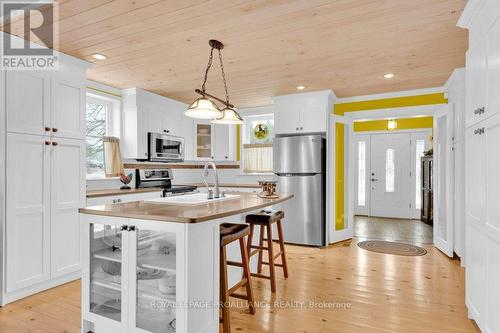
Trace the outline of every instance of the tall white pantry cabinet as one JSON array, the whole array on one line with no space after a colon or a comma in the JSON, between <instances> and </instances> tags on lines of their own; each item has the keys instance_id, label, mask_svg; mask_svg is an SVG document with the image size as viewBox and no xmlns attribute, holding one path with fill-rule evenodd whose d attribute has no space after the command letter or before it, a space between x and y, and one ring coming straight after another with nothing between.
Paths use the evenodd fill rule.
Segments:
<instances>
[{"instance_id":1,"label":"tall white pantry cabinet","mask_svg":"<svg viewBox=\"0 0 500 333\"><path fill-rule=\"evenodd\" d=\"M500 332L500 317L498 313L500 306L500 0L476 0L469 1L458 25L469 29L469 48L466 58L466 128L465 136L466 144L465 160L466 164L466 185L465 230L466 302L470 317L476 321L482 332Z\"/></svg>"},{"instance_id":2,"label":"tall white pantry cabinet","mask_svg":"<svg viewBox=\"0 0 500 333\"><path fill-rule=\"evenodd\" d=\"M69 281L79 278L81 273L80 254L80 230L78 208L85 205L85 117L86 71L90 64L59 53L59 70L42 70L31 71L25 70L0 72L0 196L1 266L1 305Z\"/></svg>"}]
</instances>

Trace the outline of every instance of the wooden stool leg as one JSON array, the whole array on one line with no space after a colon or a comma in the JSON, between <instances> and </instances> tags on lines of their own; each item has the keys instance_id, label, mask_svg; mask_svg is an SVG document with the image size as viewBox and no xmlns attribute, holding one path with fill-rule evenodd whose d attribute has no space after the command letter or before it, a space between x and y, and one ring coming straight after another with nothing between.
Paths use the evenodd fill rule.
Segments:
<instances>
[{"instance_id":1,"label":"wooden stool leg","mask_svg":"<svg viewBox=\"0 0 500 333\"><path fill-rule=\"evenodd\" d=\"M277 222L277 228L281 253L281 257L283 268L284 277L288 279L288 270L286 257L284 239L282 229L281 220L280 220L278 221Z\"/></svg>"},{"instance_id":2,"label":"wooden stool leg","mask_svg":"<svg viewBox=\"0 0 500 333\"><path fill-rule=\"evenodd\" d=\"M254 229L254 225L252 224L250 224L250 231L247 242L247 255L250 262L250 257L252 249L251 250L252 243L253 245Z\"/></svg>"},{"instance_id":3,"label":"wooden stool leg","mask_svg":"<svg viewBox=\"0 0 500 333\"><path fill-rule=\"evenodd\" d=\"M267 230L267 234L268 254L268 258L270 274L271 288L271 290L274 294L276 291L275 268L274 263L273 243L272 238L273 240L272 233L272 224L271 226L270 224L266 226Z\"/></svg>"},{"instance_id":4,"label":"wooden stool leg","mask_svg":"<svg viewBox=\"0 0 500 333\"><path fill-rule=\"evenodd\" d=\"M247 251L244 238L240 238L239 240L241 256L242 258L242 264L244 277L246 280L245 287L246 285L247 300L249 303L249 310L251 314L255 314L255 306L253 293L251 283L251 277L250 273L249 266Z\"/></svg>"},{"instance_id":5,"label":"wooden stool leg","mask_svg":"<svg viewBox=\"0 0 500 333\"><path fill-rule=\"evenodd\" d=\"M220 251L220 295L221 301L220 299L222 310L222 315L223 333L231 333L230 326L230 316L229 307L227 302L229 302L228 287L227 264L226 252L226 248L227 247L223 246Z\"/></svg>"},{"instance_id":6,"label":"wooden stool leg","mask_svg":"<svg viewBox=\"0 0 500 333\"><path fill-rule=\"evenodd\" d=\"M262 269L263 263L262 265L263 259L263 250L261 249L259 249L258 258L258 268L257 272L260 274L262 273ZM260 228L260 234L259 247L261 247L262 249L264 242L264 236L265 226L261 225Z\"/></svg>"}]
</instances>

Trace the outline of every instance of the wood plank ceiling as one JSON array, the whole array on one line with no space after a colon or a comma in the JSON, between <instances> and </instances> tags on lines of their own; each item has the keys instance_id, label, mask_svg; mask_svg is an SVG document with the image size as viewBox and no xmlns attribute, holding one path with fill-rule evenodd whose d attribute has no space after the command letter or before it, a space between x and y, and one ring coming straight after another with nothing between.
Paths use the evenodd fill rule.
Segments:
<instances>
[{"instance_id":1,"label":"wood plank ceiling","mask_svg":"<svg viewBox=\"0 0 500 333\"><path fill-rule=\"evenodd\" d=\"M238 107L269 105L272 96L295 93L297 85L306 85L306 91L331 89L341 97L441 86L455 68L464 66L464 58L467 47L467 32L455 26L467 0L258 0L254 1L232 0L59 0L59 51L90 61L93 53L105 54L109 59L95 62L95 66L87 72L89 79L120 88L138 87L188 103L195 98L194 89L200 87L209 52L208 40L215 37L227 45L223 53L232 102ZM224 97L218 62L214 62L214 70L209 74L208 91ZM383 73L391 72L397 75L391 80L383 79Z\"/></svg>"}]
</instances>

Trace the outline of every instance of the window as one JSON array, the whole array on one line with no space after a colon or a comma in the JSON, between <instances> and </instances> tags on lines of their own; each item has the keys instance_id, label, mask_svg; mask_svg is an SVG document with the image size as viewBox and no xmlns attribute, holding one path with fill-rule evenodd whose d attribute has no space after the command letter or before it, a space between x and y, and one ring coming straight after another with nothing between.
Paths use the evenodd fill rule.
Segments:
<instances>
[{"instance_id":1,"label":"window","mask_svg":"<svg viewBox=\"0 0 500 333\"><path fill-rule=\"evenodd\" d=\"M242 150L243 154L242 164L244 173L272 173L273 169L273 149L272 142L274 135L273 131L274 127L274 122L273 115L257 115L245 117L245 122L243 126L243 136L242 138L243 146Z\"/></svg>"},{"instance_id":2,"label":"window","mask_svg":"<svg viewBox=\"0 0 500 333\"><path fill-rule=\"evenodd\" d=\"M394 153L394 149L387 149L386 152L386 161L385 165L386 177L386 182L385 184L386 192L394 192L395 188L395 168Z\"/></svg>"},{"instance_id":3,"label":"window","mask_svg":"<svg viewBox=\"0 0 500 333\"><path fill-rule=\"evenodd\" d=\"M86 171L87 179L105 178L104 167L104 151L103 136L110 135L116 134L114 128L112 118L118 102L114 102L110 100L93 95L87 94L86 113Z\"/></svg>"},{"instance_id":4,"label":"window","mask_svg":"<svg viewBox=\"0 0 500 333\"><path fill-rule=\"evenodd\" d=\"M416 141L416 167L415 178L416 182L415 191L415 209L421 209L422 207L422 203L421 192L422 186L421 163L421 158L424 154L425 146L425 141L420 139Z\"/></svg>"},{"instance_id":5,"label":"window","mask_svg":"<svg viewBox=\"0 0 500 333\"><path fill-rule=\"evenodd\" d=\"M363 140L358 143L358 206L365 206L366 190L365 188L366 184L366 144Z\"/></svg>"}]
</instances>

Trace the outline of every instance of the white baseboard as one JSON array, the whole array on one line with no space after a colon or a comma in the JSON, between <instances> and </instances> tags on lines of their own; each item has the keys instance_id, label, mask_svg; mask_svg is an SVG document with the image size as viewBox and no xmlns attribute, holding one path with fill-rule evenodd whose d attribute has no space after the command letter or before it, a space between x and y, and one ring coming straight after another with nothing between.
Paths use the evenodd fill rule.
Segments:
<instances>
[{"instance_id":1,"label":"white baseboard","mask_svg":"<svg viewBox=\"0 0 500 333\"><path fill-rule=\"evenodd\" d=\"M3 294L1 306L5 306L5 305L15 301L35 294L58 286L81 278L81 271L77 271L72 273L56 278L42 282L32 286L16 291L8 293Z\"/></svg>"}]
</instances>

